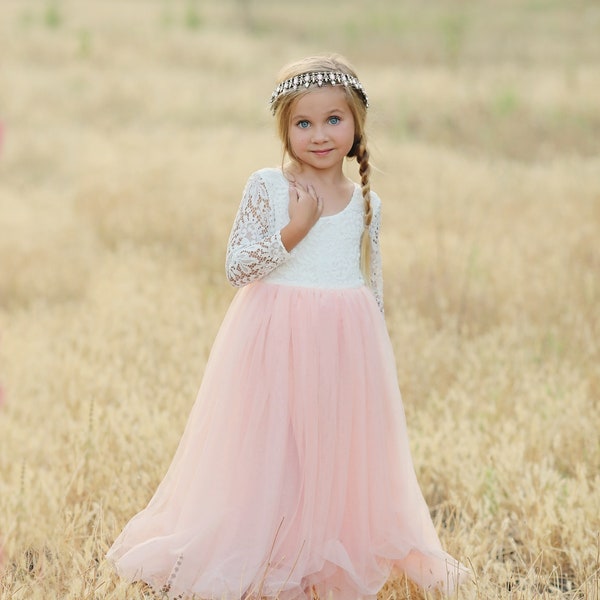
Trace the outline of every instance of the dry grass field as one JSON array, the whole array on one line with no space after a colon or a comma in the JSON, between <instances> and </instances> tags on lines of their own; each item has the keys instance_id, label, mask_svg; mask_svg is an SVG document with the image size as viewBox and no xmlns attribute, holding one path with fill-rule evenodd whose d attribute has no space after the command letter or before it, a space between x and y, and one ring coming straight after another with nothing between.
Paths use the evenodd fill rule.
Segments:
<instances>
[{"instance_id":1,"label":"dry grass field","mask_svg":"<svg viewBox=\"0 0 600 600\"><path fill-rule=\"evenodd\" d=\"M283 63L313 52L336 50L352 59L369 93L372 152L377 169L372 184L384 201L383 247L387 322L394 346L418 476L446 549L473 567L474 582L460 590L459 598L529 600L537 597L600 600L600 6L596 0L349 0L339 3L316 0L1 0L0 5L0 320L0 599L149 599L144 589L119 582L102 558L121 526L146 503L169 463L197 391L212 341L234 292L223 277L226 241L247 175L256 168L280 164L281 157L267 105L275 75ZM379 600L425 597L401 580L391 580Z\"/></svg>"}]
</instances>

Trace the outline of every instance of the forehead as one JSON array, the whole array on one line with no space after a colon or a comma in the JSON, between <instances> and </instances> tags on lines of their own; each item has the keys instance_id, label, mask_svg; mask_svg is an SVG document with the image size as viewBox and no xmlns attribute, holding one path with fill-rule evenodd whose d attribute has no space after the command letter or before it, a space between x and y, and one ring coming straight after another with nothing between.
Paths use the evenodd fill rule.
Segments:
<instances>
[{"instance_id":1,"label":"forehead","mask_svg":"<svg viewBox=\"0 0 600 600\"><path fill-rule=\"evenodd\" d=\"M325 113L334 110L349 110L347 99L346 92L342 86L333 86L327 85L322 87L312 88L306 93L299 97L293 104L291 114Z\"/></svg>"}]
</instances>

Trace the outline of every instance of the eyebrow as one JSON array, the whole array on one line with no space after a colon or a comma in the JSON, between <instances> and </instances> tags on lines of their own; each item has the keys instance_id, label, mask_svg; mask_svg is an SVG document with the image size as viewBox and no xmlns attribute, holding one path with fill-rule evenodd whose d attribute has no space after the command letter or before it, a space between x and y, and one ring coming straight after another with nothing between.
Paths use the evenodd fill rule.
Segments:
<instances>
[{"instance_id":1,"label":"eyebrow","mask_svg":"<svg viewBox=\"0 0 600 600\"><path fill-rule=\"evenodd\" d=\"M335 113L342 113L347 112L347 111L341 108L333 108L323 114L329 116ZM310 119L306 116L302 114L292 114L291 118L294 120L297 119L304 119L308 120Z\"/></svg>"}]
</instances>

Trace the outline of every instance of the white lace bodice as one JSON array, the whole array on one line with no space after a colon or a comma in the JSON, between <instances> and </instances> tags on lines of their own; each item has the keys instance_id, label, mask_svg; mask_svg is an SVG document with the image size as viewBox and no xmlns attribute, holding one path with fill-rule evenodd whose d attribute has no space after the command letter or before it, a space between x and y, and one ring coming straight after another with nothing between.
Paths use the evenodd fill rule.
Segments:
<instances>
[{"instance_id":1,"label":"white lace bodice","mask_svg":"<svg viewBox=\"0 0 600 600\"><path fill-rule=\"evenodd\" d=\"M226 267L227 276L232 285L240 287L259 279L280 284L307 287L330 288L358 287L365 284L360 267L360 241L363 229L364 206L360 187L356 186L349 204L339 213L321 217L301 242L288 253L281 241L280 231L288 223L289 183L279 169L270 168L254 172L247 182L239 209L232 229L227 250ZM383 298L381 262L379 239L381 202L378 196L372 191L371 198L373 214L370 230L371 255L369 284L383 313Z\"/></svg>"}]
</instances>

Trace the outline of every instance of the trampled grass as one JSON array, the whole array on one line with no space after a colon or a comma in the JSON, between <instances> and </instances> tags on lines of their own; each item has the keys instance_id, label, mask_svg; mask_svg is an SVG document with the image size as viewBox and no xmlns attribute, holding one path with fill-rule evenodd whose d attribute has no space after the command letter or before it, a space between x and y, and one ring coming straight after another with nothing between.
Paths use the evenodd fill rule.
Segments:
<instances>
[{"instance_id":1,"label":"trampled grass","mask_svg":"<svg viewBox=\"0 0 600 600\"><path fill-rule=\"evenodd\" d=\"M0 6L0 118L5 136L0 154L0 446L0 599L142 599L145 591L116 580L102 557L125 521L145 505L167 467L193 401L215 333L234 293L223 278L226 239L247 176L253 169L280 163L280 151L266 106L274 76L283 62L317 51L337 50L353 60L369 93L375 188L384 200L383 241L386 311L419 479L446 549L472 566L476 581L460 590L461 599L600 598L600 95L600 8L592 1L511 0L347 3L251 1L3 1ZM380 599L422 598L419 591L396 579L381 590Z\"/></svg>"}]
</instances>

